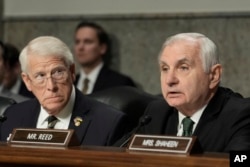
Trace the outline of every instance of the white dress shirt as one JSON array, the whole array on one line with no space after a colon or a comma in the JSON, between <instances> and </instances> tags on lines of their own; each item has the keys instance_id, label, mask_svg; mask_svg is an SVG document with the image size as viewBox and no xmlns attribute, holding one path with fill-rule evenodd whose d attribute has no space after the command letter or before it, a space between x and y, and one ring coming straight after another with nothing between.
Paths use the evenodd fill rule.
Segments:
<instances>
[{"instance_id":1,"label":"white dress shirt","mask_svg":"<svg viewBox=\"0 0 250 167\"><path fill-rule=\"evenodd\" d=\"M198 123L203 112L207 105L206 105L200 109L191 116L190 119L194 122L193 127L193 129L192 131L193 133ZM186 116L182 114L182 113L178 111L179 123L178 122L177 132L177 136L182 136L183 130L183 126L182 121Z\"/></svg>"},{"instance_id":2,"label":"white dress shirt","mask_svg":"<svg viewBox=\"0 0 250 167\"><path fill-rule=\"evenodd\" d=\"M68 129L70 122L71 117L73 108L74 107L75 97L75 90L73 86L71 96L69 101L62 111L59 112L59 114L55 115L57 117L58 121L55 125L54 129ZM47 119L49 115L43 107L41 106L40 112L37 123L36 127L39 128L47 128L48 123Z\"/></svg>"},{"instance_id":3,"label":"white dress shirt","mask_svg":"<svg viewBox=\"0 0 250 167\"><path fill-rule=\"evenodd\" d=\"M80 90L82 90L84 86L83 83L84 83L84 79L87 78L89 79L88 88L87 92L85 93L88 94L92 93L95 84L98 76L102 67L103 67L104 63L102 61L97 67L88 74L85 74L83 70L80 70L80 75L79 80L77 84L77 88Z\"/></svg>"}]
</instances>

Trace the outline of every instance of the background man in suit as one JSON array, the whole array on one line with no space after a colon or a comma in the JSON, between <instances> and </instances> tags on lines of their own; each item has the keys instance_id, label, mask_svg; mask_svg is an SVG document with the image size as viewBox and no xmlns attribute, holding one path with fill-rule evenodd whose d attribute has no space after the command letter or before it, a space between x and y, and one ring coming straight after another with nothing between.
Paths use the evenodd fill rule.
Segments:
<instances>
[{"instance_id":1,"label":"background man in suit","mask_svg":"<svg viewBox=\"0 0 250 167\"><path fill-rule=\"evenodd\" d=\"M5 69L6 67L4 78L2 84L4 88L8 90L14 94L19 94L19 95L31 98L35 97L34 96L26 87L24 83L21 78L20 73L21 75L21 69L19 61L19 50L13 45L9 43L5 43Z\"/></svg>"},{"instance_id":2,"label":"background man in suit","mask_svg":"<svg viewBox=\"0 0 250 167\"><path fill-rule=\"evenodd\" d=\"M14 128L44 128L67 129L74 129L77 137L80 143L86 145L110 145L118 139L123 133L126 123L126 118L124 113L104 104L91 99L83 95L79 90L74 87L73 82L75 78L75 66L73 56L68 47L60 40L54 37L48 36L42 36L31 41L22 51L20 55L20 60L22 72L22 77L28 89L33 92L36 98L11 106L5 111L6 121L2 123L0 131L2 141L5 141ZM55 123L53 126L49 122L52 117Z\"/></svg>"},{"instance_id":3,"label":"background man in suit","mask_svg":"<svg viewBox=\"0 0 250 167\"><path fill-rule=\"evenodd\" d=\"M162 93L164 98L151 103L146 110L144 114L152 117L152 121L141 129L141 133L150 134L161 134L183 136L197 136L204 151L219 152L227 152L231 150L250 150L250 101L233 92L232 90L225 88L219 86L222 71L222 67L218 57L215 44L208 38L202 34L196 33L182 33L173 36L167 39L163 46L159 56L159 62L161 78ZM189 127L183 125L190 121Z\"/></svg>"},{"instance_id":4,"label":"background man in suit","mask_svg":"<svg viewBox=\"0 0 250 167\"><path fill-rule=\"evenodd\" d=\"M0 96L7 97L12 99L16 101L17 102L21 102L29 99L30 98L20 95L19 95L10 91L10 90L6 88L4 84L5 78L9 71L8 66L8 56L6 52L6 48L4 43L0 41Z\"/></svg>"},{"instance_id":5,"label":"background man in suit","mask_svg":"<svg viewBox=\"0 0 250 167\"><path fill-rule=\"evenodd\" d=\"M75 43L74 48L75 56L76 60L80 63L80 73L76 77L76 83L75 83L80 90L83 90L83 93L88 94L97 91L117 86L131 86L135 87L135 85L131 78L127 76L121 74L108 68L108 63L110 51L110 40L107 34L102 27L94 23L88 22L82 22L77 25L75 32L75 37L74 35Z\"/></svg>"}]
</instances>

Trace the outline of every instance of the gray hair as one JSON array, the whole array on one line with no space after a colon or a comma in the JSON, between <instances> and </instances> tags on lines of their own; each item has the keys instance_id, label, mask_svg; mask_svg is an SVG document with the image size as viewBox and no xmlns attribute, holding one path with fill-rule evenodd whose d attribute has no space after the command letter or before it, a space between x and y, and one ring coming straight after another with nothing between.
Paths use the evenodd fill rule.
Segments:
<instances>
[{"instance_id":1,"label":"gray hair","mask_svg":"<svg viewBox=\"0 0 250 167\"><path fill-rule=\"evenodd\" d=\"M163 45L159 55L160 57L165 47L177 41L184 40L189 41L198 42L198 43L200 47L200 55L204 70L207 73L209 73L212 66L216 64L219 64L219 57L217 53L217 48L213 41L204 35L199 33L180 33L167 38Z\"/></svg>"},{"instance_id":2,"label":"gray hair","mask_svg":"<svg viewBox=\"0 0 250 167\"><path fill-rule=\"evenodd\" d=\"M32 55L33 56L41 56L45 57L53 55L53 56L61 58L64 60L67 66L74 64L74 58L70 50L66 44L59 39L55 37L51 36L40 36L42 37L38 37L29 42L26 47L22 50L20 54L19 59L21 66L22 71L26 73L28 72L28 57Z\"/></svg>"}]
</instances>

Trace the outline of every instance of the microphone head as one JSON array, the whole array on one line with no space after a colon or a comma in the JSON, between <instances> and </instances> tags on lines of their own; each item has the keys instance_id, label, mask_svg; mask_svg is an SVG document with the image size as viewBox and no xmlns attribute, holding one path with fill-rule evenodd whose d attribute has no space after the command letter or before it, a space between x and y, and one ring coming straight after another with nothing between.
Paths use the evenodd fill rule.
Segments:
<instances>
[{"instance_id":1,"label":"microphone head","mask_svg":"<svg viewBox=\"0 0 250 167\"><path fill-rule=\"evenodd\" d=\"M142 126L147 125L152 119L152 117L148 115L145 116L141 119L140 124Z\"/></svg>"},{"instance_id":2,"label":"microphone head","mask_svg":"<svg viewBox=\"0 0 250 167\"><path fill-rule=\"evenodd\" d=\"M7 117L3 115L0 115L0 122L5 122L3 121L7 120Z\"/></svg>"}]
</instances>

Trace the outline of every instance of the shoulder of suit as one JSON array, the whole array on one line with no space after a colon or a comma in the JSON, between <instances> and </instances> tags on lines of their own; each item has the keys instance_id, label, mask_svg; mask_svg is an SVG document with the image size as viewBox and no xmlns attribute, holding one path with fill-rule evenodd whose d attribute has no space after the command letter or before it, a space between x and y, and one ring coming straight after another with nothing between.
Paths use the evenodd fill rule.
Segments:
<instances>
[{"instance_id":1,"label":"shoulder of suit","mask_svg":"<svg viewBox=\"0 0 250 167\"><path fill-rule=\"evenodd\" d=\"M21 108L26 108L24 107L28 108L32 108L31 107L36 105L40 105L38 101L39 100L33 99L30 99L26 100L22 102L17 103L13 105L12 106L12 107Z\"/></svg>"},{"instance_id":2,"label":"shoulder of suit","mask_svg":"<svg viewBox=\"0 0 250 167\"><path fill-rule=\"evenodd\" d=\"M125 78L123 79L128 79L130 78L126 75L112 69L107 67L102 67L104 68L100 71L102 71L109 74L114 75L118 77Z\"/></svg>"},{"instance_id":3,"label":"shoulder of suit","mask_svg":"<svg viewBox=\"0 0 250 167\"><path fill-rule=\"evenodd\" d=\"M5 114L10 115L8 114L12 115L12 114L17 116L20 115L27 114L33 112L35 112L34 109L40 106L39 102L35 99L31 99L31 100L24 101L22 102L16 103L10 106L6 109Z\"/></svg>"}]
</instances>

